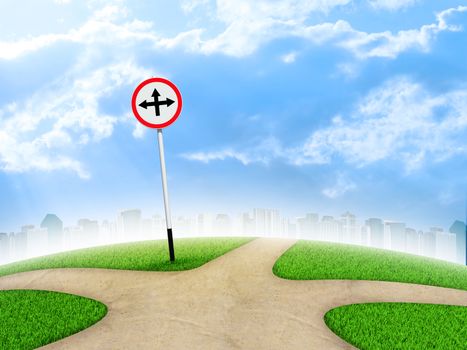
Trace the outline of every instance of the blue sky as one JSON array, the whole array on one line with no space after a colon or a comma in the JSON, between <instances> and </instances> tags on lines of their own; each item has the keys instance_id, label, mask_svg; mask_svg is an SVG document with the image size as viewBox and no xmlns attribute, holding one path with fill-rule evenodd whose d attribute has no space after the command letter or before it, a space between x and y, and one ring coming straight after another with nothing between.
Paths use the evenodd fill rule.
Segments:
<instances>
[{"instance_id":1,"label":"blue sky","mask_svg":"<svg viewBox=\"0 0 467 350\"><path fill-rule=\"evenodd\" d=\"M434 225L447 227L453 220L465 217L467 170L467 4L463 1L384 0L236 1L187 0L178 2L156 1L47 0L22 2L3 0L0 7L0 231L16 231L22 223L38 223L47 212L54 212L71 225L80 217L113 218L119 209L138 207L147 215L163 211L156 133L137 124L130 107L131 94L140 81L155 75L171 79L180 89L184 102L181 117L164 132L172 209L175 215L190 215L200 212L242 212L254 207L277 208L291 217L311 211L336 216L349 209L363 219L371 216L400 220L423 230Z\"/></svg>"}]
</instances>

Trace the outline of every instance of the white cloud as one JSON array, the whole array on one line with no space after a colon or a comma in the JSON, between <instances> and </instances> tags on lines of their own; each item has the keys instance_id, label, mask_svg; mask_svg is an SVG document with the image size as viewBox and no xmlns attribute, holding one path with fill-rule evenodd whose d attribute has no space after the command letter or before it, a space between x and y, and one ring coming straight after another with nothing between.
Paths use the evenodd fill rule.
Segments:
<instances>
[{"instance_id":1,"label":"white cloud","mask_svg":"<svg viewBox=\"0 0 467 350\"><path fill-rule=\"evenodd\" d=\"M439 162L460 154L467 154L467 147L464 141L467 129L467 90L458 90L435 96L430 95L421 85L403 77L394 79L373 91L360 103L350 118L345 119L339 118L333 121L333 125L316 131L311 135L297 155L295 160L296 164L319 164L330 163L334 157L339 156L347 162L360 167L378 161L389 159L402 161L407 172L421 167L427 162Z\"/></svg>"},{"instance_id":2,"label":"white cloud","mask_svg":"<svg viewBox=\"0 0 467 350\"><path fill-rule=\"evenodd\" d=\"M249 165L252 161L251 156L246 153L235 151L231 149L224 149L219 151L205 152L200 152L188 153L181 155L186 159L190 160L199 161L207 164L212 161L220 160L233 159L240 161L244 165Z\"/></svg>"},{"instance_id":3,"label":"white cloud","mask_svg":"<svg viewBox=\"0 0 467 350\"><path fill-rule=\"evenodd\" d=\"M209 4L209 0L184 0L183 2L182 0L181 6L182 10L186 13L189 13L196 9L196 8L208 5Z\"/></svg>"},{"instance_id":4,"label":"white cloud","mask_svg":"<svg viewBox=\"0 0 467 350\"><path fill-rule=\"evenodd\" d=\"M197 161L207 164L213 161L220 161L229 159L233 159L239 161L244 165L248 165L252 163L260 163L264 165L268 165L272 159L282 157L283 149L277 139L273 137L269 137L262 141L259 145L239 151L232 148L227 148L217 151L211 151L205 152L205 151L185 153L180 156L188 160Z\"/></svg>"},{"instance_id":5,"label":"white cloud","mask_svg":"<svg viewBox=\"0 0 467 350\"><path fill-rule=\"evenodd\" d=\"M303 38L319 45L328 44L338 46L351 52L357 57L363 59L374 57L396 58L402 52L413 49L428 51L432 42L438 33L444 31L458 31L463 28L448 23L448 17L454 13L467 12L467 6L460 6L443 11L437 15L435 23L424 25L419 28L395 32L387 31L372 33L356 30L348 21L325 22L308 25L309 16L316 13L327 13L338 7L350 4L352 0L334 0L330 1L318 0L304 2L298 0L260 1L251 2L247 0L232 1L217 0L214 19L206 16L206 21L225 28L219 33L213 34L206 29L210 26L183 31L172 37L164 38L154 32L152 22L136 20L128 20L128 11L124 6L108 5L97 10L91 18L82 25L65 33L40 35L15 41L0 41L0 59L13 59L28 53L36 51L60 42L71 42L86 45L110 45L125 50L143 40L156 50L181 48L189 52L211 55L219 53L236 57L242 57L252 54L260 47L276 39L291 37ZM212 8L212 3L202 0L193 0L182 3L182 7L188 15L195 8L201 7ZM292 54L287 60L293 60Z\"/></svg>"},{"instance_id":6,"label":"white cloud","mask_svg":"<svg viewBox=\"0 0 467 350\"><path fill-rule=\"evenodd\" d=\"M368 0L371 5L371 6L377 9L381 9L394 11L400 9L409 7L413 5L419 1L417 0Z\"/></svg>"},{"instance_id":7,"label":"white cloud","mask_svg":"<svg viewBox=\"0 0 467 350\"><path fill-rule=\"evenodd\" d=\"M355 62L351 63L347 62L345 63L341 63L337 65L337 71L332 77L344 76L345 77L349 79L352 79L357 77L359 73L360 69L359 65Z\"/></svg>"},{"instance_id":8,"label":"white cloud","mask_svg":"<svg viewBox=\"0 0 467 350\"><path fill-rule=\"evenodd\" d=\"M147 128L137 121L134 121L135 125L135 127L132 133L133 137L137 139L142 139L146 133L147 129ZM131 116L132 119L135 119L133 118L135 117Z\"/></svg>"},{"instance_id":9,"label":"white cloud","mask_svg":"<svg viewBox=\"0 0 467 350\"><path fill-rule=\"evenodd\" d=\"M368 33L351 30L347 30L347 34L351 34L347 39L338 41L337 45L345 48L352 52L357 57L364 59L372 57L378 57L395 58L401 53L411 49L418 49L422 51L428 51L433 40L439 32L446 31L455 32L463 29L459 26L448 24L447 19L451 14L467 12L467 6L458 6L460 7L444 10L436 15L436 23L424 25L418 29L402 30L396 33L392 33L388 31L376 33Z\"/></svg>"},{"instance_id":10,"label":"white cloud","mask_svg":"<svg viewBox=\"0 0 467 350\"><path fill-rule=\"evenodd\" d=\"M202 34L209 34L202 28L180 33L173 38L166 38L159 42L158 46L167 48L182 47L189 51L208 55L220 53L236 57L243 57L251 54L264 44L274 39L297 35L298 31L311 13L326 13L338 6L349 4L352 0L313 0L304 2L299 0L259 1L252 2L247 0L232 1L226 0L217 0L215 14L215 21L223 24L225 28L221 33L206 39L202 38ZM201 2L195 1L197 7Z\"/></svg>"},{"instance_id":11,"label":"white cloud","mask_svg":"<svg viewBox=\"0 0 467 350\"><path fill-rule=\"evenodd\" d=\"M343 195L350 191L354 191L357 187L355 183L348 178L345 174L339 173L338 172L335 184L331 187L324 188L322 191L322 194L327 197L331 199L334 199Z\"/></svg>"},{"instance_id":12,"label":"white cloud","mask_svg":"<svg viewBox=\"0 0 467 350\"><path fill-rule=\"evenodd\" d=\"M49 86L41 89L31 96L25 102L17 101L6 106L0 110L0 169L11 172L24 172L34 170L48 171L65 169L73 171L83 178L88 178L90 174L81 163L73 155L77 148L82 147L91 142L97 142L111 135L115 124L120 121L121 117L107 115L100 110L99 102L102 98L110 96L121 88L129 85L133 85L152 74L129 61L98 68L83 76L68 75L59 79Z\"/></svg>"},{"instance_id":13,"label":"white cloud","mask_svg":"<svg viewBox=\"0 0 467 350\"><path fill-rule=\"evenodd\" d=\"M427 52L430 48L431 43L439 32L446 31L454 32L463 29L459 26L448 24L447 19L451 14L466 12L467 6L460 6L442 11L436 15L436 22L415 29L401 30L397 32L386 31L372 33L356 30L351 24L344 20L338 20L334 23L326 22L310 25L305 24L310 14L318 11L323 12L330 11L333 7L347 5L350 1L335 1L331 2L321 1L302 2L287 0L272 3L266 2L257 2L253 5L247 1L234 2L224 1L217 1L217 20L226 25L225 30L212 38L204 39L203 35L208 36L206 30L200 28L180 33L172 38L167 38L157 41L156 46L166 48L182 47L191 52L206 54L220 53L236 57L243 57L251 54L264 44L276 39L288 37L301 37L319 45L328 43L346 49L361 59L376 57L395 58L401 53L411 49L415 49Z\"/></svg>"},{"instance_id":14,"label":"white cloud","mask_svg":"<svg viewBox=\"0 0 467 350\"><path fill-rule=\"evenodd\" d=\"M339 115L333 118L330 126L316 130L301 146L293 148L283 148L277 139L271 138L256 147L241 149L227 148L221 151L201 152L185 154L186 159L201 161L205 163L216 160L223 160L229 158L237 159L246 165L253 163L268 163L274 159L280 159L297 166L309 164L328 164L335 160L344 161L356 167L362 167L379 161L390 160L401 163L401 169L410 172L421 168L425 165L444 161L453 157L467 155L467 145L465 141L467 134L467 90L456 90L438 95L432 95L421 85L406 77L399 77L389 81L372 91L358 103L354 111L348 116ZM342 179L336 183L342 188L352 189L352 184ZM331 189L326 190L327 195L340 192Z\"/></svg>"},{"instance_id":15,"label":"white cloud","mask_svg":"<svg viewBox=\"0 0 467 350\"><path fill-rule=\"evenodd\" d=\"M284 63L289 64L295 62L297 54L296 52L291 52L287 54L286 54L281 57L281 59Z\"/></svg>"},{"instance_id":16,"label":"white cloud","mask_svg":"<svg viewBox=\"0 0 467 350\"><path fill-rule=\"evenodd\" d=\"M62 42L71 42L89 45L100 44L110 44L127 46L134 41L149 40L147 41L157 42L159 38L150 31L153 23L136 20L118 23L118 21L125 18L127 14L124 7L110 5L102 8L95 12L93 16L80 27L76 29L73 29L66 33L54 34L45 34L15 41L0 41L0 59L10 60L21 56L53 45Z\"/></svg>"}]
</instances>

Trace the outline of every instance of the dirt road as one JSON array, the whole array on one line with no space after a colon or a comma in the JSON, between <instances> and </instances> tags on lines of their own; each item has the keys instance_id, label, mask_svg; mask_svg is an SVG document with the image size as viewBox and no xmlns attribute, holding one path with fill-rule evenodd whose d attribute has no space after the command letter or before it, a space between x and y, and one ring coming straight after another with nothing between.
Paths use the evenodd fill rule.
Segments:
<instances>
[{"instance_id":1,"label":"dirt road","mask_svg":"<svg viewBox=\"0 0 467 350\"><path fill-rule=\"evenodd\" d=\"M182 272L149 272L91 269L55 269L22 273L0 278L0 289L41 289L65 292L89 297L105 303L109 309L108 315L95 325L79 333L43 347L43 349L225 349L332 349L353 348L328 330L322 317L329 309L346 304L365 302L399 301L467 305L467 292L444 288L389 282L329 280L323 281L291 281L278 278L272 274L272 267L277 258L296 241L276 239L257 239L196 269Z\"/></svg>"}]
</instances>

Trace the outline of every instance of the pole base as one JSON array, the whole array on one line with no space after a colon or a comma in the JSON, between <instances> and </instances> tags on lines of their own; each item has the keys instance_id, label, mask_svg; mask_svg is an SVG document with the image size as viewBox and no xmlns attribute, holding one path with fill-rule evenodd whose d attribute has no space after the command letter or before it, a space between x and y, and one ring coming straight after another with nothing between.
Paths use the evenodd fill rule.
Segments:
<instances>
[{"instance_id":1,"label":"pole base","mask_svg":"<svg viewBox=\"0 0 467 350\"><path fill-rule=\"evenodd\" d=\"M168 245L169 249L170 260L171 262L175 261L174 247L173 242L172 228L167 228Z\"/></svg>"}]
</instances>

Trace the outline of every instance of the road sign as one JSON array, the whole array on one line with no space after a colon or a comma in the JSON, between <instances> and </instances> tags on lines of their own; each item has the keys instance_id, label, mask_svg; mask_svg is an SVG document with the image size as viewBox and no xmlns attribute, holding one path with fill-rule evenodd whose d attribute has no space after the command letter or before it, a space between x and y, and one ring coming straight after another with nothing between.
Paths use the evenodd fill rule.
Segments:
<instances>
[{"instance_id":1,"label":"road sign","mask_svg":"<svg viewBox=\"0 0 467 350\"><path fill-rule=\"evenodd\" d=\"M172 124L179 117L182 107L182 100L181 95L178 89L173 83L166 79L162 78L150 78L140 83L135 90L132 97L131 104L133 112L138 121L148 127L157 129L162 183L168 242L170 261L175 261L171 217L169 201L163 138L162 129Z\"/></svg>"},{"instance_id":2,"label":"road sign","mask_svg":"<svg viewBox=\"0 0 467 350\"><path fill-rule=\"evenodd\" d=\"M178 89L173 83L166 79L162 78L151 78L144 81L138 85L133 94L131 103L133 112L136 118L144 125L151 128L162 129L172 124L179 117L182 107L182 100L181 95Z\"/></svg>"}]
</instances>

